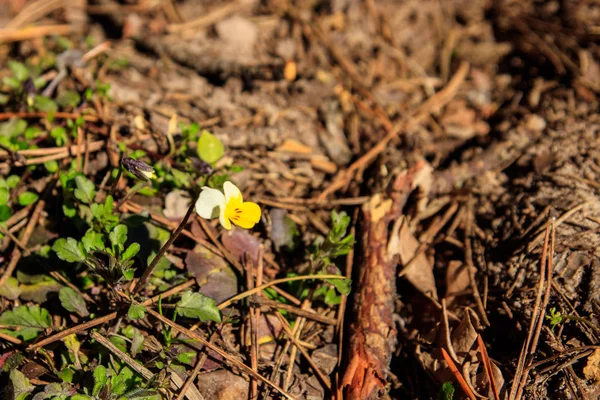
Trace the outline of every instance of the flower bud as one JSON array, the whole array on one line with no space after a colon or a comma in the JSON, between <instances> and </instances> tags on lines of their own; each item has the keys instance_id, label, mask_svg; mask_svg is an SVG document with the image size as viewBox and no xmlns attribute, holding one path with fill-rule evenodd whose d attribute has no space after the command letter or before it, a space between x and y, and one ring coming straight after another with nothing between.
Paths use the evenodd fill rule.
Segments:
<instances>
[{"instance_id":1,"label":"flower bud","mask_svg":"<svg viewBox=\"0 0 600 400\"><path fill-rule=\"evenodd\" d=\"M209 164L199 159L200 158L193 157L191 159L193 167L197 170L198 174L203 176L212 174L214 170L212 166Z\"/></svg>"},{"instance_id":2,"label":"flower bud","mask_svg":"<svg viewBox=\"0 0 600 400\"><path fill-rule=\"evenodd\" d=\"M128 157L124 157L121 161L122 166L129 172L133 174L137 178L144 181L148 181L156 177L154 168L142 161L133 159Z\"/></svg>"}]
</instances>

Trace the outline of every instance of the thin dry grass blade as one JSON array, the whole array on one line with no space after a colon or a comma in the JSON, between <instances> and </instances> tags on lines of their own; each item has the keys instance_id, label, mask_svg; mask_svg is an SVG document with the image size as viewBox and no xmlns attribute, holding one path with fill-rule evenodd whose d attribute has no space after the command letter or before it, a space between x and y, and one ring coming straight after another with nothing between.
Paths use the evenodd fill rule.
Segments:
<instances>
[{"instance_id":1,"label":"thin dry grass blade","mask_svg":"<svg viewBox=\"0 0 600 400\"><path fill-rule=\"evenodd\" d=\"M482 356L484 368L494 396L494 400L500 400L500 398L497 387L494 377L490 358L489 357L483 340L479 334L477 337L478 346Z\"/></svg>"}]
</instances>

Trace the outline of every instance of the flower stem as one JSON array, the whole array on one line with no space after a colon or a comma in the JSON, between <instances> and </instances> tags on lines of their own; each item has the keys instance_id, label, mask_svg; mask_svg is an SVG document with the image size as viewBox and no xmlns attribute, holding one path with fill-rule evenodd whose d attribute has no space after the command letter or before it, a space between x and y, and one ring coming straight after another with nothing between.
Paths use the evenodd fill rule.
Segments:
<instances>
[{"instance_id":1,"label":"flower stem","mask_svg":"<svg viewBox=\"0 0 600 400\"><path fill-rule=\"evenodd\" d=\"M193 199L183 219L179 225L164 245L160 249L149 265L147 267L139 281L137 283L132 291L132 295L138 293L145 285L148 279L152 273L158 263L162 258L167 251L183 230L187 223L190 217L194 210L196 202L199 197L199 192Z\"/></svg>"},{"instance_id":2,"label":"flower stem","mask_svg":"<svg viewBox=\"0 0 600 400\"><path fill-rule=\"evenodd\" d=\"M119 168L118 173L112 185L108 195L111 196L113 196L117 186L118 182L119 182L122 175L123 168L120 162L119 163Z\"/></svg>"},{"instance_id":3,"label":"flower stem","mask_svg":"<svg viewBox=\"0 0 600 400\"><path fill-rule=\"evenodd\" d=\"M137 183L129 190L124 197L117 202L116 209L118 209L129 199L136 193L148 184L149 183L145 182L142 181Z\"/></svg>"}]
</instances>

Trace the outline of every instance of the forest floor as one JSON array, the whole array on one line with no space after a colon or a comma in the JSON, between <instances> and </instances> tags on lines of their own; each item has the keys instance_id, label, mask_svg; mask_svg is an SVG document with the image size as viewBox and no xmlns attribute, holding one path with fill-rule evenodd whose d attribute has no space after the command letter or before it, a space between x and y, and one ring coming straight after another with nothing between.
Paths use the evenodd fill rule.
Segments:
<instances>
[{"instance_id":1,"label":"forest floor","mask_svg":"<svg viewBox=\"0 0 600 400\"><path fill-rule=\"evenodd\" d=\"M14 0L0 4L0 389L1 399L374 399L522 399L597 399L600 395L600 199L600 118L598 114L600 87L600 4L594 1L436 0L379 1L371 0L196 0ZM215 190L225 190L222 218L204 219L196 211ZM234 185L248 203L227 214Z\"/></svg>"}]
</instances>

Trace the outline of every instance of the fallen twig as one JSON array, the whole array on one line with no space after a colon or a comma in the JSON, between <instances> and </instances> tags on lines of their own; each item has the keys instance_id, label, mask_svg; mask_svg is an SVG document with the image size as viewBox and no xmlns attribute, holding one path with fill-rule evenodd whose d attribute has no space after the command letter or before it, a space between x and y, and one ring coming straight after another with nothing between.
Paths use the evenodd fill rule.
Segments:
<instances>
[{"instance_id":1,"label":"fallen twig","mask_svg":"<svg viewBox=\"0 0 600 400\"><path fill-rule=\"evenodd\" d=\"M4 29L0 30L0 43L9 43L32 39L44 36L57 35L66 35L72 32L72 25L44 25L42 26L33 26L21 29Z\"/></svg>"},{"instance_id":2,"label":"fallen twig","mask_svg":"<svg viewBox=\"0 0 600 400\"><path fill-rule=\"evenodd\" d=\"M500 398L495 380L493 373L491 362L481 335L477 335L478 346L482 357L484 368L494 396L494 400L500 400Z\"/></svg>"},{"instance_id":3,"label":"fallen twig","mask_svg":"<svg viewBox=\"0 0 600 400\"><path fill-rule=\"evenodd\" d=\"M476 400L476 398L472 391L470 387L467 383L459 370L452 359L444 348L441 348L442 354L449 368L465 394L469 397L470 400Z\"/></svg>"},{"instance_id":4,"label":"fallen twig","mask_svg":"<svg viewBox=\"0 0 600 400\"><path fill-rule=\"evenodd\" d=\"M252 369L233 356L208 341L196 333L189 330L179 325L151 309L147 309L148 313L163 323L172 327L172 328L205 346L221 356L224 359L240 370L270 386L289 399L293 399L295 398L277 385L259 374L255 373Z\"/></svg>"}]
</instances>

